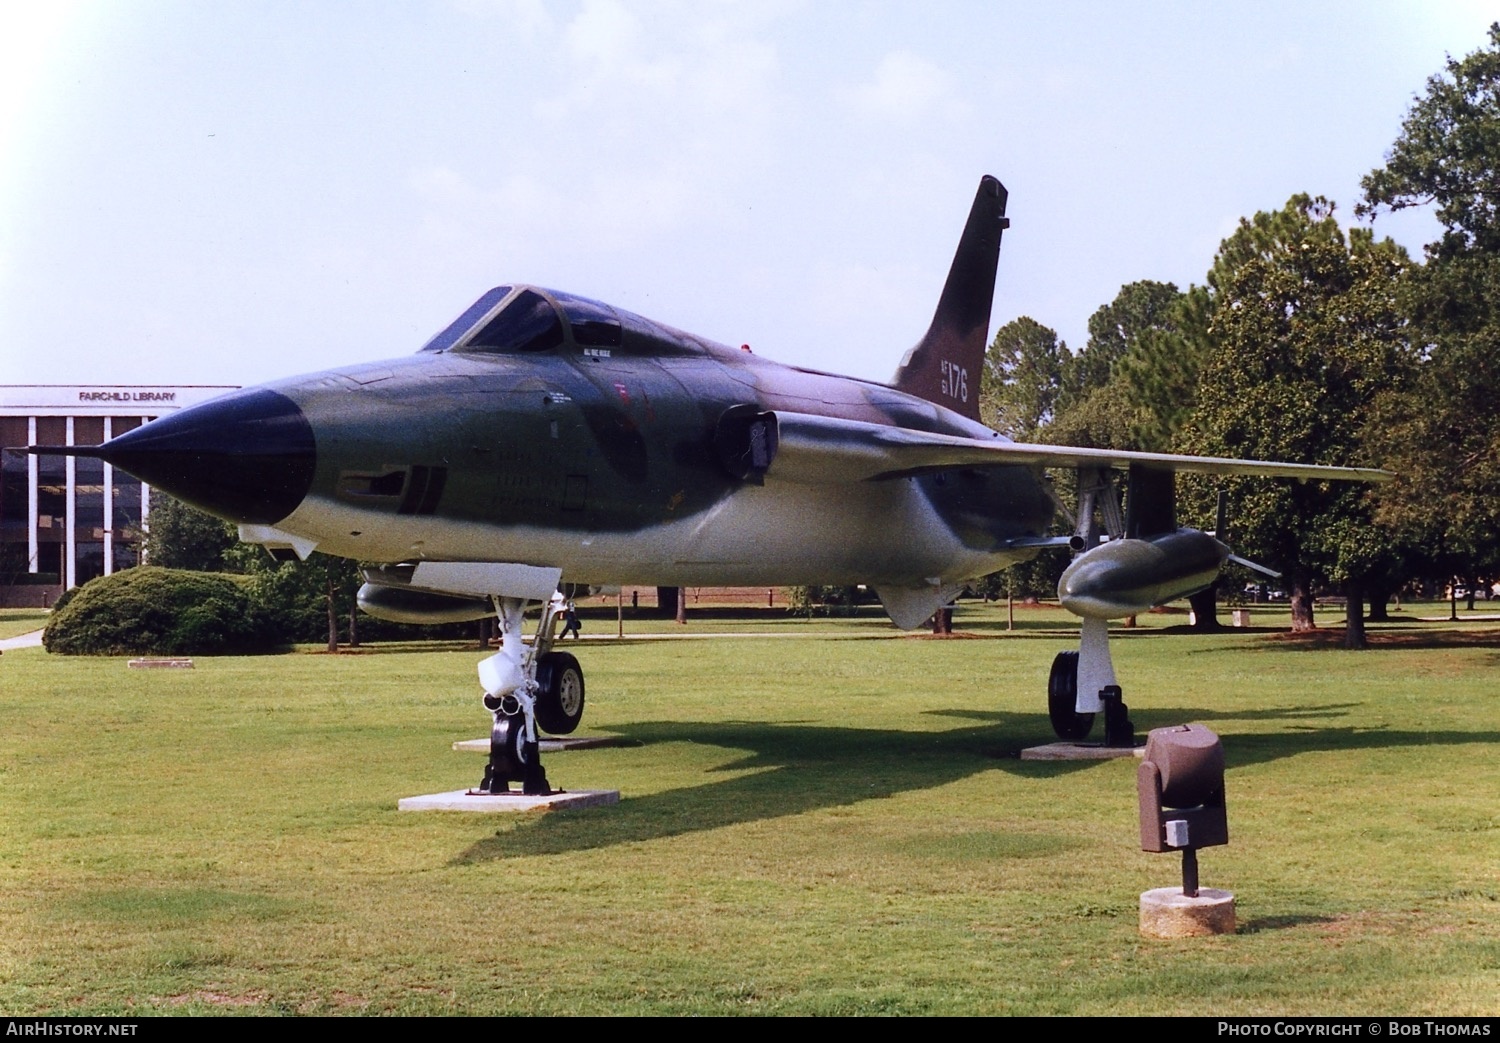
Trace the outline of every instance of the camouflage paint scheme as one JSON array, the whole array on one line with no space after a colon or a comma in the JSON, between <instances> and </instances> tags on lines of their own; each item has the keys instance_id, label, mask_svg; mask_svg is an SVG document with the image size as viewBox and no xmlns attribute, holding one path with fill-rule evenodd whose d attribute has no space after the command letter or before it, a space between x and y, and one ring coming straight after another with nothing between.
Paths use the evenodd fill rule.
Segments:
<instances>
[{"instance_id":1,"label":"camouflage paint scheme","mask_svg":"<svg viewBox=\"0 0 1500 1043\"><path fill-rule=\"evenodd\" d=\"M367 562L501 563L555 570L574 584L709 585L872 584L898 626L916 627L971 580L1035 555L1057 508L1040 468L1069 466L1097 485L1110 469L1128 470L1132 524L1101 546L1090 519L1080 519L1080 556L1059 594L1077 614L1093 618L1127 615L1210 583L1230 550L1206 534L1176 527L1171 476L1178 470L1373 481L1390 477L1381 471L1012 443L979 423L978 400L1007 194L996 178L984 177L979 185L931 326L886 385L779 364L580 297L523 285L492 288L413 356L295 378L233 393L132 430L101 447L34 447L30 450L97 456L190 503L241 525L241 538L305 555L313 548ZM516 596L519 591L426 587L438 594Z\"/></svg>"},{"instance_id":2,"label":"camouflage paint scheme","mask_svg":"<svg viewBox=\"0 0 1500 1043\"><path fill-rule=\"evenodd\" d=\"M923 584L930 577L959 579L996 570L1029 553L1005 550L1006 540L1042 532L1055 508L1032 467L999 467L833 486L776 481L774 465L761 484L732 476L713 444L720 418L734 406L826 416L973 438L995 435L947 409L880 385L796 369L622 315L623 343L607 357L585 354L569 335L556 350L523 356L450 351L269 385L298 405L312 426L318 460L307 497L275 526L315 538L324 551L371 561L407 560L506 561L560 566L568 581L593 584L732 585L823 583ZM446 483L432 515L398 514L402 496L377 497L353 491L362 475L410 474L413 464L447 468Z\"/></svg>"}]
</instances>

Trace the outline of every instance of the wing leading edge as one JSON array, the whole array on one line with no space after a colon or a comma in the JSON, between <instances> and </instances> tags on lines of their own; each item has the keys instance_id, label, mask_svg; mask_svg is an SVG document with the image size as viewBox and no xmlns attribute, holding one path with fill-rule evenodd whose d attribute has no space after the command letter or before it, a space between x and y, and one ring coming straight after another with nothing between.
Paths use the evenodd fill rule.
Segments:
<instances>
[{"instance_id":1,"label":"wing leading edge","mask_svg":"<svg viewBox=\"0 0 1500 1043\"><path fill-rule=\"evenodd\" d=\"M1390 481L1395 475L1387 470L1255 460L1016 443L997 435L991 440L966 438L816 415L775 412L775 453L765 473L767 479L814 483L842 483L903 478L941 471L976 467L1010 465L1127 470L1134 465L1161 471L1375 483Z\"/></svg>"}]
</instances>

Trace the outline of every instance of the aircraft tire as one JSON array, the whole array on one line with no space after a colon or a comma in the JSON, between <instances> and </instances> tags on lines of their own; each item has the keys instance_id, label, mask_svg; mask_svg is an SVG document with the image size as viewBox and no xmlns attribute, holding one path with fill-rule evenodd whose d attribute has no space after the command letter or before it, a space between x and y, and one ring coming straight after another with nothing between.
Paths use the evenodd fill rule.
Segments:
<instances>
[{"instance_id":1,"label":"aircraft tire","mask_svg":"<svg viewBox=\"0 0 1500 1043\"><path fill-rule=\"evenodd\" d=\"M584 713L585 691L583 673L576 657L564 652L549 652L541 657L537 666L536 678L539 688L535 705L537 723L543 731L553 735L568 735L576 730Z\"/></svg>"},{"instance_id":2,"label":"aircraft tire","mask_svg":"<svg viewBox=\"0 0 1500 1043\"><path fill-rule=\"evenodd\" d=\"M1079 652L1066 651L1058 654L1053 661L1048 684L1048 704L1049 716L1055 733L1060 740L1071 742L1080 741L1087 737L1093 725L1095 714L1076 712Z\"/></svg>"},{"instance_id":3,"label":"aircraft tire","mask_svg":"<svg viewBox=\"0 0 1500 1043\"><path fill-rule=\"evenodd\" d=\"M532 748L525 740L524 718L519 714L510 715L498 714L492 730L491 741L491 757L480 786L481 792L494 793L507 793L509 781L523 781Z\"/></svg>"}]
</instances>

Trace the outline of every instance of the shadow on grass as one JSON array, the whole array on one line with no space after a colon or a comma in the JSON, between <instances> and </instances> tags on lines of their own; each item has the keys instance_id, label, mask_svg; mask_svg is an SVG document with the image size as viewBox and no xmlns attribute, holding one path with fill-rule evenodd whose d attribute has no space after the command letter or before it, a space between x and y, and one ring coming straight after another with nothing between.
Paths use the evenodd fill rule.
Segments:
<instances>
[{"instance_id":1,"label":"shadow on grass","mask_svg":"<svg viewBox=\"0 0 1500 1043\"><path fill-rule=\"evenodd\" d=\"M617 729L624 739L646 745L689 742L748 751L712 773L748 772L737 777L634 798L608 810L553 813L477 842L454 860L460 864L516 857L557 854L646 841L843 806L939 787L995 768L1021 777L1052 778L1096 766L1099 762L1019 761L1022 748L1052 740L1041 715L951 710L930 713L983 723L941 732L854 729L766 722L654 722ZM1308 725L1302 730L1269 734L1220 731L1230 769L1306 754L1497 743L1500 732L1421 732ZM1189 720L1312 721L1346 715L1353 702L1234 712L1192 709L1137 714L1139 732Z\"/></svg>"},{"instance_id":2,"label":"shadow on grass","mask_svg":"<svg viewBox=\"0 0 1500 1043\"><path fill-rule=\"evenodd\" d=\"M1347 712L1365 704L1358 702L1342 702L1304 706L1282 707L1269 707L1257 710L1240 710L1234 711L1179 708L1150 709L1146 710L1132 709L1131 714L1139 732L1189 722L1204 722L1211 719L1227 719L1264 721L1321 719L1336 716L1347 716ZM970 709L924 710L927 715L981 721L1016 720L1020 715ZM1054 741L1048 737L1042 741Z\"/></svg>"},{"instance_id":3,"label":"shadow on grass","mask_svg":"<svg viewBox=\"0 0 1500 1043\"><path fill-rule=\"evenodd\" d=\"M576 851L663 838L853 804L942 786L996 768L1025 777L1054 777L1089 767L1093 763L1021 762L1018 751L1046 738L1037 731L1046 722L1035 715L996 714L993 723L941 732L854 729L764 722L655 722L616 729L625 739L649 745L690 742L748 751L745 756L715 769L713 773L748 772L737 777L630 799L601 813L592 811L553 813L476 843L455 860L459 863Z\"/></svg>"},{"instance_id":4,"label":"shadow on grass","mask_svg":"<svg viewBox=\"0 0 1500 1043\"><path fill-rule=\"evenodd\" d=\"M1428 625L1401 624L1394 626L1368 627L1367 634L1368 651L1467 648L1500 649L1500 630L1493 629L1479 630L1430 629L1441 624ZM1257 651L1317 651L1327 649L1342 649L1345 633L1343 628L1319 629L1299 634L1281 630L1248 648Z\"/></svg>"},{"instance_id":5,"label":"shadow on grass","mask_svg":"<svg viewBox=\"0 0 1500 1043\"><path fill-rule=\"evenodd\" d=\"M1284 915L1282 916L1268 916L1251 919L1240 924L1236 933L1241 934L1250 934L1316 924L1336 923L1338 917L1323 915Z\"/></svg>"}]
</instances>

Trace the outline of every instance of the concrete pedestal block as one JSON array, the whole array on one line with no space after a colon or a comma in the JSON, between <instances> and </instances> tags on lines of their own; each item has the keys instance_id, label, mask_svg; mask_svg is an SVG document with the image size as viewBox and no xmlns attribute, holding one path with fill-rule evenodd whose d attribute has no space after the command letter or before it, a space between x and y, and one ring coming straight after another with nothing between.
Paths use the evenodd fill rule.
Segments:
<instances>
[{"instance_id":1,"label":"concrete pedestal block","mask_svg":"<svg viewBox=\"0 0 1500 1043\"><path fill-rule=\"evenodd\" d=\"M547 795L525 795L518 792L496 795L460 790L421 796L402 798L398 801L398 811L452 811L493 813L541 811L610 805L619 803L620 793L616 790L591 790L567 792L560 791Z\"/></svg>"},{"instance_id":2,"label":"concrete pedestal block","mask_svg":"<svg viewBox=\"0 0 1500 1043\"><path fill-rule=\"evenodd\" d=\"M1139 928L1141 934L1146 937L1166 939L1205 936L1233 933L1236 925L1233 893L1221 890L1200 887L1197 898L1184 896L1179 886L1149 890L1141 894Z\"/></svg>"},{"instance_id":3,"label":"concrete pedestal block","mask_svg":"<svg viewBox=\"0 0 1500 1043\"><path fill-rule=\"evenodd\" d=\"M1111 747L1096 743L1077 743L1061 741L1034 747L1024 748L1019 758L1023 760L1065 761L1087 761L1133 757L1138 759L1144 757L1144 746L1130 747Z\"/></svg>"}]
</instances>

